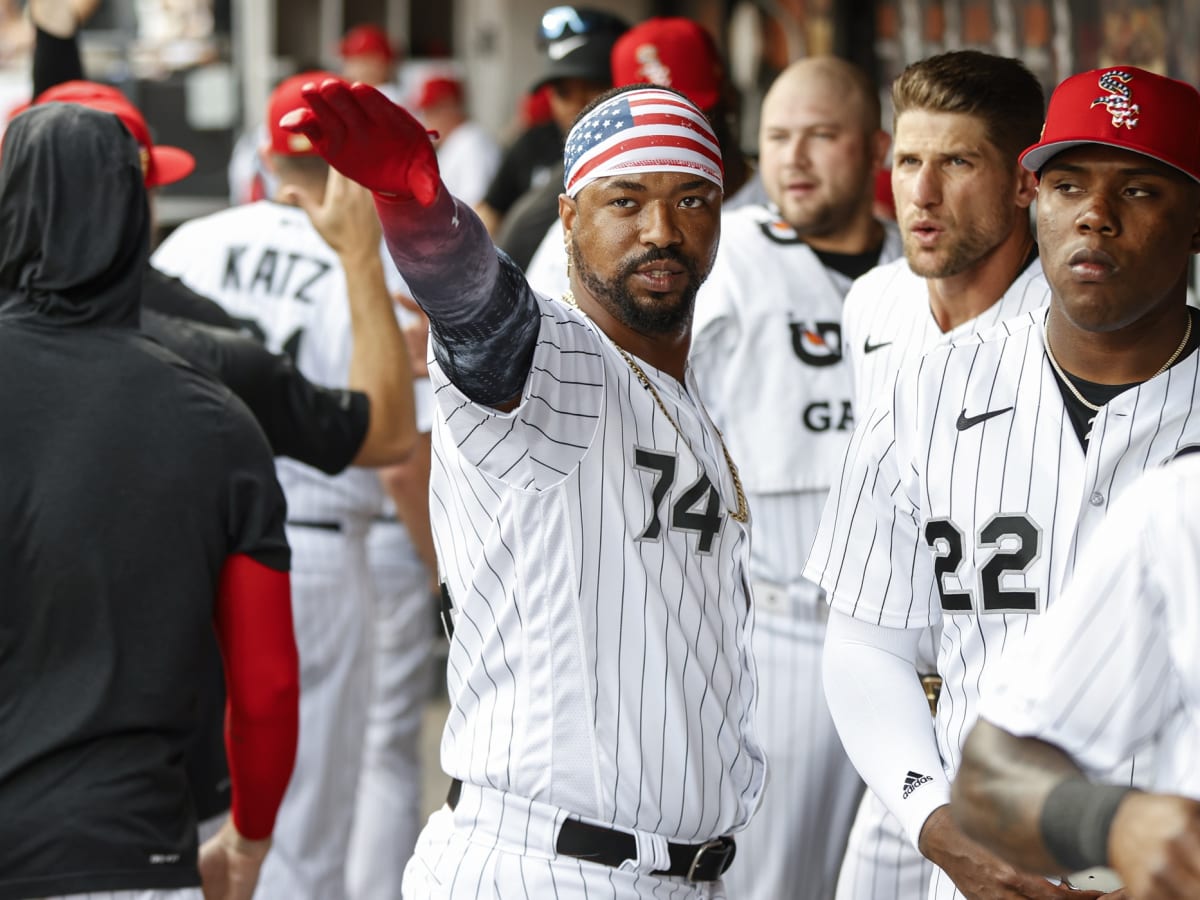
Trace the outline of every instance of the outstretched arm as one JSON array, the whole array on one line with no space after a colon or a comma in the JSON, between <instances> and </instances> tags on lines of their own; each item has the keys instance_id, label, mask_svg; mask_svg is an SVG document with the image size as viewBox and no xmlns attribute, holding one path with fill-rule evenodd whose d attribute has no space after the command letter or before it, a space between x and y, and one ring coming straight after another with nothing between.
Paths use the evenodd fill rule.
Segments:
<instances>
[{"instance_id":1,"label":"outstretched arm","mask_svg":"<svg viewBox=\"0 0 1200 900\"><path fill-rule=\"evenodd\" d=\"M284 116L283 125L308 137L331 166L372 191L390 252L416 300L430 318L434 353L450 380L476 402L499 406L511 404L519 395L529 371L540 318L534 297L519 269L494 248L479 217L447 192L438 173L435 151L423 127L414 118L370 86L329 80L304 91L307 107Z\"/></svg>"}]
</instances>

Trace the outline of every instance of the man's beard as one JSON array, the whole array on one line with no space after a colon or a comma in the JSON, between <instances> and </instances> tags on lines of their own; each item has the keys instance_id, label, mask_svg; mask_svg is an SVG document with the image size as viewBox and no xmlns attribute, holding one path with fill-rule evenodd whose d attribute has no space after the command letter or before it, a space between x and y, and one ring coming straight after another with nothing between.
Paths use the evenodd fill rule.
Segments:
<instances>
[{"instance_id":1,"label":"man's beard","mask_svg":"<svg viewBox=\"0 0 1200 900\"><path fill-rule=\"evenodd\" d=\"M633 330L643 335L663 335L678 334L691 327L695 298L703 277L694 261L669 248L653 250L625 264L611 281L605 281L583 263L577 243L573 241L570 249L573 264L583 285L614 317ZM669 260L683 266L688 276L688 283L680 295L672 301L665 294L638 299L629 288L629 279L644 265L661 260Z\"/></svg>"}]
</instances>

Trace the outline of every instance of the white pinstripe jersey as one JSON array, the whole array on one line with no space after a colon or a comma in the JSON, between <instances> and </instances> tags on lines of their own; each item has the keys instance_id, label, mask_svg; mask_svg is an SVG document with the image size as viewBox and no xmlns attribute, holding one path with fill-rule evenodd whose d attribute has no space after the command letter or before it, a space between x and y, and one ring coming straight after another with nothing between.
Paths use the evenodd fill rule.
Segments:
<instances>
[{"instance_id":1,"label":"white pinstripe jersey","mask_svg":"<svg viewBox=\"0 0 1200 900\"><path fill-rule=\"evenodd\" d=\"M870 271L857 280L846 297L843 322L843 338L852 369L855 388L855 407L864 418L871 408L890 394L896 373L910 360L920 357L939 344L952 342L1043 306L1049 300L1049 288L1044 276L1040 259L1035 259L1016 278L998 301L978 316L965 322L948 332L942 332L931 312L927 280L912 272L906 260L899 259Z\"/></svg>"},{"instance_id":2,"label":"white pinstripe jersey","mask_svg":"<svg viewBox=\"0 0 1200 900\"><path fill-rule=\"evenodd\" d=\"M843 477L840 503L828 508L806 572L827 590L835 610L895 629L943 624L938 664L944 683L935 719L938 743L948 777L958 769L962 741L976 718L979 698L995 688L1000 657L1021 642L1075 570L1079 550L1093 534L1112 502L1148 468L1169 459L1184 445L1200 442L1200 414L1194 414L1200 354L1193 353L1167 372L1112 399L1095 418L1086 456L1069 420L1043 342L1044 310L1002 324L988 333L934 351L900 372L891 403L880 404L861 425L862 435Z\"/></svg>"},{"instance_id":3,"label":"white pinstripe jersey","mask_svg":"<svg viewBox=\"0 0 1200 900\"><path fill-rule=\"evenodd\" d=\"M345 280L337 255L317 233L301 208L265 201L231 208L181 225L157 248L152 261L158 269L177 277L194 290L216 301L275 352L287 352L307 379L329 387L347 386L352 345ZM289 519L321 521L334 520L363 522L381 509L382 490L374 472L353 467L334 477L282 456L276 462L278 477L286 493Z\"/></svg>"},{"instance_id":4,"label":"white pinstripe jersey","mask_svg":"<svg viewBox=\"0 0 1200 900\"><path fill-rule=\"evenodd\" d=\"M748 528L729 517L736 495L716 431L698 402L692 377L684 386L645 363L641 364L685 437L679 435L611 342L581 312L539 296L542 323L519 408L507 414L466 400L435 362L430 369L439 409L434 431L431 514L439 559L456 610L448 667L451 710L442 741L442 767L458 779L553 805L588 819L693 842L740 828L757 806L765 765L752 728L756 681L748 644L751 621L746 575Z\"/></svg>"},{"instance_id":5,"label":"white pinstripe jersey","mask_svg":"<svg viewBox=\"0 0 1200 900\"><path fill-rule=\"evenodd\" d=\"M1200 457L1193 454L1149 473L1123 494L1082 555L1075 578L1026 643L1004 661L995 692L981 700L981 716L1018 735L1033 735L1063 748L1094 778L1149 744L1156 754L1155 788L1200 799L1200 669L1195 660L1200 641L1200 513Z\"/></svg>"},{"instance_id":6,"label":"white pinstripe jersey","mask_svg":"<svg viewBox=\"0 0 1200 900\"><path fill-rule=\"evenodd\" d=\"M813 250L772 210L755 204L723 215L721 245L711 274L698 294L691 361L705 402L739 463L756 521L756 538L752 546L753 577L801 591L804 602L817 603L821 592L802 578L802 564L814 538L827 491L837 478L853 428L851 375L842 334L843 299L852 280L825 266ZM892 260L902 252L896 228L888 227L880 259Z\"/></svg>"}]
</instances>

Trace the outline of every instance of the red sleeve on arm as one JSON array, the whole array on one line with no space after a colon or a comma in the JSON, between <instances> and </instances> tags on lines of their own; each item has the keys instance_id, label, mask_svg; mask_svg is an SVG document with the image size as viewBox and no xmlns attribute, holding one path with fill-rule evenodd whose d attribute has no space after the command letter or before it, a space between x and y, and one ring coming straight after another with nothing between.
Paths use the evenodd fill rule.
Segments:
<instances>
[{"instance_id":1,"label":"red sleeve on arm","mask_svg":"<svg viewBox=\"0 0 1200 900\"><path fill-rule=\"evenodd\" d=\"M269 837L293 768L298 730L299 672L291 609L289 574L262 565L250 557L240 554L228 557L221 575L215 621L224 663L227 696L226 719L226 746L232 789L232 818L241 836L255 840Z\"/></svg>"}]
</instances>

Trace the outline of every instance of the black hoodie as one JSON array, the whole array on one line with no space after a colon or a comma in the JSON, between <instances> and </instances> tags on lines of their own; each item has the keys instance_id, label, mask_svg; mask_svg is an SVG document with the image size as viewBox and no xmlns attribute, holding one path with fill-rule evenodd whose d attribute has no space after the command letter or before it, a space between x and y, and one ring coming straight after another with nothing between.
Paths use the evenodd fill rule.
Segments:
<instances>
[{"instance_id":1,"label":"black hoodie","mask_svg":"<svg viewBox=\"0 0 1200 900\"><path fill-rule=\"evenodd\" d=\"M286 570L285 509L268 444L241 401L138 331L140 296L148 250L148 211L135 142L115 116L73 105L51 104L30 109L10 123L0 155L0 549L0 900L91 891L166 889L198 884L194 818L181 759L197 713L196 673L205 655L220 572L228 555L244 553L273 568Z\"/></svg>"}]
</instances>

